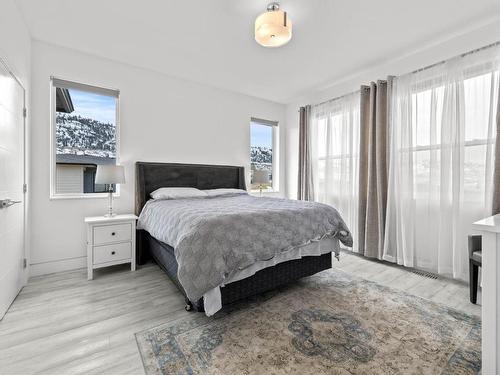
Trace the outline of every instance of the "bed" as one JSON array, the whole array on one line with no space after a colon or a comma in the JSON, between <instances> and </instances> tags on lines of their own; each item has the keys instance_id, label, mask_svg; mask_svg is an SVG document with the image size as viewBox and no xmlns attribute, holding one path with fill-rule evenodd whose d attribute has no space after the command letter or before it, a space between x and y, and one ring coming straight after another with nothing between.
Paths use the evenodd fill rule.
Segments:
<instances>
[{"instance_id":1,"label":"bed","mask_svg":"<svg viewBox=\"0 0 500 375\"><path fill-rule=\"evenodd\" d=\"M266 260L265 267L249 273L247 277L241 277L245 272L238 271L239 277L228 278L229 282L221 283L202 296L193 292L193 287L190 288L189 282L182 270L186 268L181 260L181 272L174 247L162 240L161 231L156 230L152 224L147 230L139 229L137 235L137 258L140 265L151 258L163 269L186 298L186 310L204 311L207 298L217 291L220 307L251 296L259 294L303 277L309 276L332 267L332 250L338 251L338 239L333 236L303 245L300 258L292 258L271 264L270 260ZM168 220L177 211L182 213L184 209L196 213L199 205L204 204L210 209L210 205L220 204L238 206L241 202L253 205L266 203L264 199L249 197L230 197L225 200L203 200L198 203L188 202L169 202L150 201L150 193L161 187L192 187L203 190L224 188L245 190L246 186L243 167L233 166L163 163L136 162L136 215L155 208L154 217ZM352 241L345 225L338 216L345 230L336 233L342 233L342 242ZM163 226L150 220L157 227L163 228ZM280 201L268 201L278 205ZM189 252L189 246L181 253ZM292 205L292 201L283 200ZM197 298L188 298L194 294ZM158 211L163 204L163 211ZM229 227L233 222L226 222ZM215 287L221 280L215 282ZM177 250L182 246L176 245ZM212 306L209 310L215 311ZM213 248L215 254L217 249ZM219 216L224 219L224 215Z\"/></svg>"}]
</instances>

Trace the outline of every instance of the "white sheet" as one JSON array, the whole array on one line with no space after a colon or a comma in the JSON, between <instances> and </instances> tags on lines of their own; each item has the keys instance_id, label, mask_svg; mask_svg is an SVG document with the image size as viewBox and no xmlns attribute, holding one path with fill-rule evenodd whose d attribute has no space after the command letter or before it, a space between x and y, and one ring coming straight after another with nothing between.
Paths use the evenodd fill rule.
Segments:
<instances>
[{"instance_id":1,"label":"white sheet","mask_svg":"<svg viewBox=\"0 0 500 375\"><path fill-rule=\"evenodd\" d=\"M285 252L279 254L270 260L264 261L258 261L245 269L239 270L228 276L222 286L252 276L257 272L265 268L277 265L277 264L306 256L319 256L333 251L337 257L338 255L340 246L337 238L328 237L321 240L312 242L306 245L297 247ZM203 295L205 313L207 316L211 316L221 309L222 305L220 287L215 287Z\"/></svg>"}]
</instances>

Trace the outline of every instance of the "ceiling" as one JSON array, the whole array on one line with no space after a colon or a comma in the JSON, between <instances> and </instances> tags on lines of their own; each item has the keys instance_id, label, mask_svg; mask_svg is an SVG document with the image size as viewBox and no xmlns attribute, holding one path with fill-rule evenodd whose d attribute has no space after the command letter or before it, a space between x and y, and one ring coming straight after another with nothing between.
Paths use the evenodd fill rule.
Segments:
<instances>
[{"instance_id":1,"label":"ceiling","mask_svg":"<svg viewBox=\"0 0 500 375\"><path fill-rule=\"evenodd\" d=\"M309 90L415 49L444 34L450 34L500 14L500 0L378 0L283 0L280 5L288 14L293 23L293 39L286 46L275 49L267 49L258 45L253 39L253 23L257 15L264 11L268 2L260 0L141 0L16 0L33 38L205 84L279 102L285 103Z\"/></svg>"}]
</instances>

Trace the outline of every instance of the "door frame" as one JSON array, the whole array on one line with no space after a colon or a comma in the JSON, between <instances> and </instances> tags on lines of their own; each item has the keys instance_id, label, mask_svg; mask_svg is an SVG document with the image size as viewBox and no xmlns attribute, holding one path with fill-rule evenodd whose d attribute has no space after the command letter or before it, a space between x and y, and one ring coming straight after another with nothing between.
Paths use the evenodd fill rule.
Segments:
<instances>
[{"instance_id":1,"label":"door frame","mask_svg":"<svg viewBox=\"0 0 500 375\"><path fill-rule=\"evenodd\" d=\"M22 123L23 153L22 151L23 160L23 234L22 244L23 250L23 272L22 276L23 282L20 291L27 283L29 276L29 256L28 247L29 235L28 227L29 223L28 216L28 199L27 186L28 177L27 173L28 169L28 151L27 142L28 138L27 119L27 112L26 89L24 85L10 66L6 59L0 54L0 65L2 65L21 88L23 97L22 100L23 106L22 112L23 125Z\"/></svg>"}]
</instances>

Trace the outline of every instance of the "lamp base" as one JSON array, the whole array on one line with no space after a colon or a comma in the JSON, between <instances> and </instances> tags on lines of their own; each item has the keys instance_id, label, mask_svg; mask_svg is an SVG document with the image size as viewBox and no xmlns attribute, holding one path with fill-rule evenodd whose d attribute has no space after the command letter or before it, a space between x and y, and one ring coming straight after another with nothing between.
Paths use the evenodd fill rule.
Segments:
<instances>
[{"instance_id":1,"label":"lamp base","mask_svg":"<svg viewBox=\"0 0 500 375\"><path fill-rule=\"evenodd\" d=\"M108 213L103 216L106 217L113 217L117 215L113 212L113 191L111 187L111 185L109 185L108 196Z\"/></svg>"}]
</instances>

